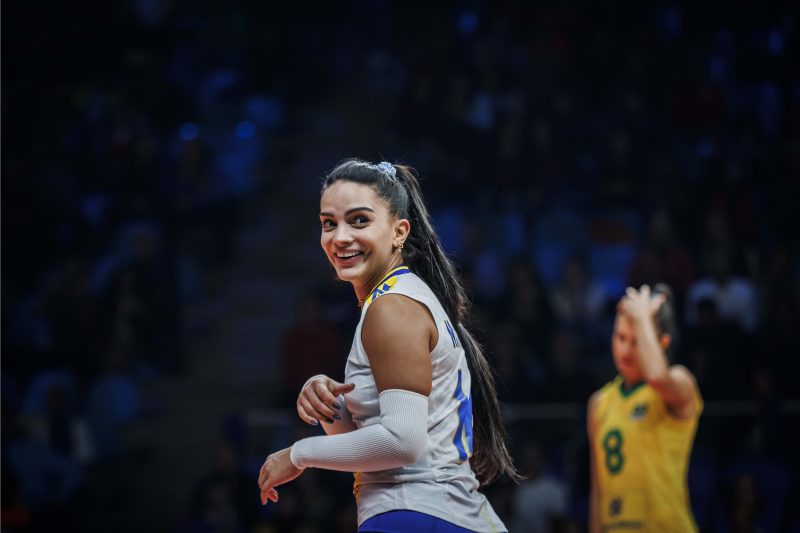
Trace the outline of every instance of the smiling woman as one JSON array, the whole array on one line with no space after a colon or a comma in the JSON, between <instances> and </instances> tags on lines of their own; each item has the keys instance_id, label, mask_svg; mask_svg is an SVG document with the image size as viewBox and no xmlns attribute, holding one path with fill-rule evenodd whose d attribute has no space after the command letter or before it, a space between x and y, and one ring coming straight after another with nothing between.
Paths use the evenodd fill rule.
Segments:
<instances>
[{"instance_id":1,"label":"smiling woman","mask_svg":"<svg viewBox=\"0 0 800 533\"><path fill-rule=\"evenodd\" d=\"M322 226L321 245L340 280L352 282L360 302L364 300L367 291L378 283L385 273L399 265L403 258L399 252L409 232L410 223L405 219L396 220L385 204L371 188L354 182L340 181L330 186L322 196L320 218Z\"/></svg>"},{"instance_id":2,"label":"smiling woman","mask_svg":"<svg viewBox=\"0 0 800 533\"><path fill-rule=\"evenodd\" d=\"M297 401L298 416L311 425L322 424L327 436L307 438L267 457L258 478L263 501L279 499L275 487L296 478L307 467L354 472L360 532L433 530L498 532L507 530L478 488L502 474L519 479L508 453L493 374L479 346L466 329L468 303L461 282L451 261L446 257L430 222L413 169L384 162L377 165L350 159L335 167L324 180L320 204L321 246L339 278L352 284L362 312L345 371L345 384L321 375L311 377L302 389Z\"/></svg>"}]
</instances>

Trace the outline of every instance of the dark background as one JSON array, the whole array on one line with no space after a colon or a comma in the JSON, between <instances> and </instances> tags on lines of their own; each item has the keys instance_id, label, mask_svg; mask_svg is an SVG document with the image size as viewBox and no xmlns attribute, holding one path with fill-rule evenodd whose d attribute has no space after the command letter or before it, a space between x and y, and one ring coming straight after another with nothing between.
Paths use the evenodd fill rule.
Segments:
<instances>
[{"instance_id":1,"label":"dark background","mask_svg":"<svg viewBox=\"0 0 800 533\"><path fill-rule=\"evenodd\" d=\"M265 455L315 431L298 423L292 409L297 390L309 375L323 372L340 379L358 310L351 288L334 280L318 244L318 193L323 173L347 156L415 165L440 236L467 279L480 336L498 373L517 465L532 478L519 487L502 480L486 491L512 531L583 531L588 487L585 405L590 393L614 376L609 343L616 302L626 284L666 282L673 288L680 329L672 357L694 371L706 402L689 473L692 506L703 531L799 531L800 394L797 388L799 341L800 58L797 3L789 2L529 2L259 1L90 0L82 2L4 2L2 21L2 531L330 532L356 529L350 475L311 471L281 490L280 504L260 507L256 476Z\"/></svg>"}]
</instances>

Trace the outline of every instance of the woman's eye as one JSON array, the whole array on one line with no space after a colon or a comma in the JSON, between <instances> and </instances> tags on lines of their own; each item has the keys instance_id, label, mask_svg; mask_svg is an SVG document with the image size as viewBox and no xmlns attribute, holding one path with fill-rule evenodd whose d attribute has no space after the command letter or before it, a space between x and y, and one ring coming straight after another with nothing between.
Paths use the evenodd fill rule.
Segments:
<instances>
[{"instance_id":1,"label":"woman's eye","mask_svg":"<svg viewBox=\"0 0 800 533\"><path fill-rule=\"evenodd\" d=\"M331 229L336 226L335 225L332 220L322 220L321 225L323 230Z\"/></svg>"},{"instance_id":2,"label":"woman's eye","mask_svg":"<svg viewBox=\"0 0 800 533\"><path fill-rule=\"evenodd\" d=\"M357 216L352 219L352 223L356 225L360 225L365 224L369 222L369 220L366 216L360 215L358 216Z\"/></svg>"}]
</instances>

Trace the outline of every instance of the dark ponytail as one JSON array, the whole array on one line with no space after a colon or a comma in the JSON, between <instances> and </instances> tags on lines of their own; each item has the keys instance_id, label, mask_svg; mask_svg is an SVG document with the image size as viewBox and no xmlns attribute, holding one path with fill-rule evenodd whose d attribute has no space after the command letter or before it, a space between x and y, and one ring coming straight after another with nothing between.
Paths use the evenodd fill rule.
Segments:
<instances>
[{"instance_id":1,"label":"dark ponytail","mask_svg":"<svg viewBox=\"0 0 800 533\"><path fill-rule=\"evenodd\" d=\"M497 393L494 373L482 351L481 347L464 325L462 320L458 324L459 333L466 355L473 382L471 393L474 420L473 431L475 451L470 464L483 485L491 484L499 475L506 474L514 481L519 482L525 478L515 470L507 443L508 438L501 414L501 408Z\"/></svg>"},{"instance_id":2,"label":"dark ponytail","mask_svg":"<svg viewBox=\"0 0 800 533\"><path fill-rule=\"evenodd\" d=\"M673 293L670 287L663 283L658 283L653 287L652 296L664 295L665 299L653 318L658 336L669 335L671 339L669 346L665 350L668 359L671 359L671 348L676 338L677 330L673 301L674 300Z\"/></svg>"},{"instance_id":3,"label":"dark ponytail","mask_svg":"<svg viewBox=\"0 0 800 533\"><path fill-rule=\"evenodd\" d=\"M473 425L474 453L469 462L482 484L487 485L504 473L517 482L522 479L513 464L507 445L507 433L502 420L500 405L497 394L494 374L480 346L467 329L470 319L469 304L460 276L453 263L446 255L430 222L430 216L425 206L416 173L411 167L397 164L392 166L394 173L360 160L348 160L341 163L325 177L323 191L337 180L344 180L369 185L386 201L393 216L409 219L411 230L403 248L403 260L432 290L443 306L447 314L457 325L472 379L471 395L474 421Z\"/></svg>"}]
</instances>

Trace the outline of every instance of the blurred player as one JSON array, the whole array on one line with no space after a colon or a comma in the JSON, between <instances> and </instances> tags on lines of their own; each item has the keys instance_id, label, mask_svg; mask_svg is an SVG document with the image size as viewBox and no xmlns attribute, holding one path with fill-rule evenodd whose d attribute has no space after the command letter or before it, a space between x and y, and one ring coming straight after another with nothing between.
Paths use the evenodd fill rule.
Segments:
<instances>
[{"instance_id":1,"label":"blurred player","mask_svg":"<svg viewBox=\"0 0 800 533\"><path fill-rule=\"evenodd\" d=\"M480 349L463 325L468 318L466 297L453 265L445 255L431 226L416 178L410 168L385 162L376 165L352 159L339 165L325 178L320 206L321 244L339 279L352 283L362 311L345 371L345 385L322 375L312 377L303 387L297 402L298 415L310 425L320 422L328 435L304 439L268 457L258 477L263 499L278 500L275 487L300 475L304 468L315 467L356 473L355 488L360 532L499 532L507 530L479 489L478 478L486 484L502 473L517 477L509 456L492 374Z\"/></svg>"},{"instance_id":2,"label":"blurred player","mask_svg":"<svg viewBox=\"0 0 800 533\"><path fill-rule=\"evenodd\" d=\"M619 375L592 396L589 402L587 418L591 465L590 532L611 531L686 532L698 530L691 512L687 484L688 463L697 426L703 403L693 374L685 366L671 365L667 355L674 330L674 322L670 291L666 286L656 285L653 295L646 284L638 291L629 287L619 304L612 340L613 359Z\"/></svg>"}]
</instances>

